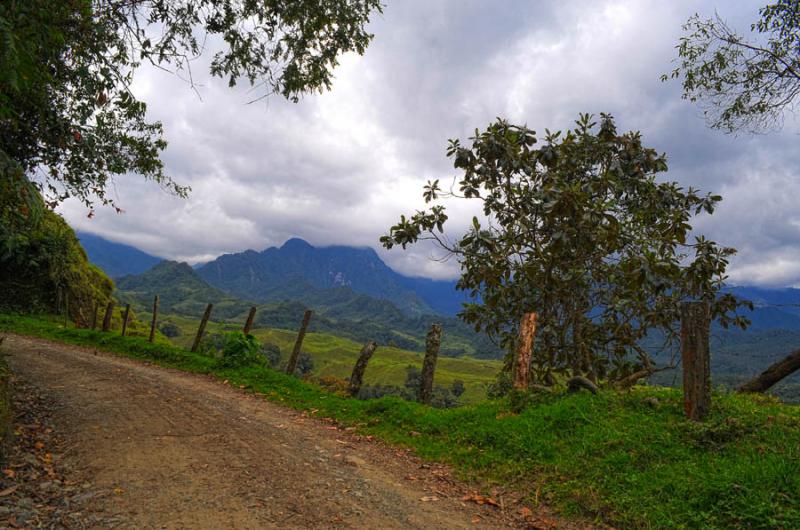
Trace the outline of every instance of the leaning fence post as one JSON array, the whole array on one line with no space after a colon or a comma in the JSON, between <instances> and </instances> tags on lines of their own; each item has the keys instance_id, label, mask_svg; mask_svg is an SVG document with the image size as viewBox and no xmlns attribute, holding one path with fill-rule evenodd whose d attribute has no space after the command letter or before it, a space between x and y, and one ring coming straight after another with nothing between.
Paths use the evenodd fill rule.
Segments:
<instances>
[{"instance_id":1,"label":"leaning fence post","mask_svg":"<svg viewBox=\"0 0 800 530\"><path fill-rule=\"evenodd\" d=\"M374 341L370 340L363 346L356 364L355 364L349 383L348 392L350 396L357 396L362 385L364 373L367 367L368 363L378 344Z\"/></svg>"},{"instance_id":2,"label":"leaning fence post","mask_svg":"<svg viewBox=\"0 0 800 530\"><path fill-rule=\"evenodd\" d=\"M69 291L65 289L65 296L64 300L65 304L64 322L64 326L65 330L68 326L69 308Z\"/></svg>"},{"instance_id":3,"label":"leaning fence post","mask_svg":"<svg viewBox=\"0 0 800 530\"><path fill-rule=\"evenodd\" d=\"M107 305L106 310L103 321L102 330L103 332L107 332L110 330L112 318L113 311L115 304L114 300L110 300Z\"/></svg>"},{"instance_id":4,"label":"leaning fence post","mask_svg":"<svg viewBox=\"0 0 800 530\"><path fill-rule=\"evenodd\" d=\"M95 299L94 304L93 315L92 319L91 328L93 331L96 329L98 316L99 306L98 302Z\"/></svg>"},{"instance_id":5,"label":"leaning fence post","mask_svg":"<svg viewBox=\"0 0 800 530\"><path fill-rule=\"evenodd\" d=\"M154 341L155 334L157 323L157 318L159 302L159 296L157 293L154 297L151 325L149 337L148 342L153 343Z\"/></svg>"},{"instance_id":6,"label":"leaning fence post","mask_svg":"<svg viewBox=\"0 0 800 530\"><path fill-rule=\"evenodd\" d=\"M213 306L213 304L209 303L203 315L194 341L190 352L196 352L198 349L202 338L204 334L207 323L210 317Z\"/></svg>"},{"instance_id":7,"label":"leaning fence post","mask_svg":"<svg viewBox=\"0 0 800 530\"><path fill-rule=\"evenodd\" d=\"M532 312L530 313L525 313L520 323L519 336L514 363L513 378L513 385L515 389L524 391L528 389L529 385L530 369L532 357L532 348L536 332L537 320L537 313Z\"/></svg>"},{"instance_id":8,"label":"leaning fence post","mask_svg":"<svg viewBox=\"0 0 800 530\"><path fill-rule=\"evenodd\" d=\"M423 364L418 400L422 403L429 404L432 398L435 367L437 360L440 347L442 330L440 324L433 324L430 329L426 337L426 351Z\"/></svg>"},{"instance_id":9,"label":"leaning fence post","mask_svg":"<svg viewBox=\"0 0 800 530\"><path fill-rule=\"evenodd\" d=\"M126 304L126 306L123 315L123 320L122 325L121 336L125 336L129 319L130 308L130 304Z\"/></svg>"},{"instance_id":10,"label":"leaning fence post","mask_svg":"<svg viewBox=\"0 0 800 530\"><path fill-rule=\"evenodd\" d=\"M312 310L306 310L303 318L293 350L287 364L286 373L291 375L294 374L296 368L307 327L313 313Z\"/></svg>"},{"instance_id":11,"label":"leaning fence post","mask_svg":"<svg viewBox=\"0 0 800 530\"><path fill-rule=\"evenodd\" d=\"M683 375L684 409L687 417L696 421L702 420L709 413L711 402L710 382L709 315L709 304L704 301L682 302L681 309L681 344Z\"/></svg>"},{"instance_id":12,"label":"leaning fence post","mask_svg":"<svg viewBox=\"0 0 800 530\"><path fill-rule=\"evenodd\" d=\"M256 311L256 307L251 307L245 324L242 332L246 335L249 334L252 328Z\"/></svg>"}]
</instances>

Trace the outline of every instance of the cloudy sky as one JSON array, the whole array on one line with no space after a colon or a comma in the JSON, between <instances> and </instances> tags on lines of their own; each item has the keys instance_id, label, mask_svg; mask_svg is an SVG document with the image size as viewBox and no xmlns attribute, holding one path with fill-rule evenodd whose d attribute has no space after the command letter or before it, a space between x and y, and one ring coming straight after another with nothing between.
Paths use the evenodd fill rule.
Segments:
<instances>
[{"instance_id":1,"label":"cloudy sky","mask_svg":"<svg viewBox=\"0 0 800 530\"><path fill-rule=\"evenodd\" d=\"M642 130L645 144L667 153L670 163L669 179L724 195L723 206L712 216L696 220L697 229L723 244L740 249L730 269L732 282L768 285L800 285L800 118L788 117L783 131L766 135L733 137L708 129L698 108L680 98L678 82L661 83L659 77L670 69L682 23L694 12L709 15L716 9L735 27L747 28L764 1L546 1L386 0L385 12L370 24L376 38L364 56L343 57L332 92L304 97L297 105L276 97L247 106L254 94L205 75L202 60L192 67L199 95L177 77L155 70L140 70L135 90L149 105L151 118L163 121L169 145L164 158L170 175L193 190L188 200L177 199L133 175L116 179L113 193L124 214L100 208L90 220L84 207L71 201L60 208L73 227L136 246L158 256L194 262L209 260L222 253L279 245L292 236L302 237L315 245L343 244L375 247L390 266L406 274L442 278L456 275L456 263L435 261L432 249L381 251L377 240L399 216L422 207L421 187L428 178L451 179L455 174L445 154L448 137L465 139L499 115L539 131L569 128L579 112L613 113L621 130ZM472 216L470 204L452 203L450 232L456 236Z\"/></svg>"}]
</instances>

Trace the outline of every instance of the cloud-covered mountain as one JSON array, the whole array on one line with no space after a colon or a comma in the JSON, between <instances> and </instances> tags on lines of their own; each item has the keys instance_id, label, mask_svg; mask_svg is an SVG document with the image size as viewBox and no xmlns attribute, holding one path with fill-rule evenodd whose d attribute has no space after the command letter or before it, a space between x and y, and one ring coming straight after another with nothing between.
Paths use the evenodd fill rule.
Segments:
<instances>
[{"instance_id":1,"label":"cloud-covered mountain","mask_svg":"<svg viewBox=\"0 0 800 530\"><path fill-rule=\"evenodd\" d=\"M354 292L389 301L409 315L438 314L451 315L458 311L465 296L455 290L453 282L406 277L395 272L384 263L373 249L341 246L314 247L300 238L289 239L282 247L272 247L260 252L250 250L239 253L223 255L197 269L198 274L210 284L239 297L246 297L263 302L299 298L311 287L315 289L349 288Z\"/></svg>"},{"instance_id":2,"label":"cloud-covered mountain","mask_svg":"<svg viewBox=\"0 0 800 530\"><path fill-rule=\"evenodd\" d=\"M159 263L163 259L146 253L132 246L113 242L96 235L85 232L77 231L76 233L91 262L99 267L112 278L117 278L125 275L142 273Z\"/></svg>"}]
</instances>

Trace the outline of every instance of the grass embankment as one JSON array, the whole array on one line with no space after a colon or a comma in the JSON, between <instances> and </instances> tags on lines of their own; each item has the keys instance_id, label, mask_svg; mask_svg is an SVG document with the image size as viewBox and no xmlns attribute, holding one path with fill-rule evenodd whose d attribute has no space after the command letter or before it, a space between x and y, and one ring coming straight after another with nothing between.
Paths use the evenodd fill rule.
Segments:
<instances>
[{"instance_id":1,"label":"grass embankment","mask_svg":"<svg viewBox=\"0 0 800 530\"><path fill-rule=\"evenodd\" d=\"M436 370L436 384L450 388L454 380L462 380L466 392L459 398L462 403L469 404L485 400L488 385L492 383L502 366L500 361L475 359L470 357L449 357L439 356ZM307 333L303 343L303 350L312 355L314 362L313 376L349 377L363 345L352 340L322 333ZM422 367L423 353L380 345L370 362L364 383L403 386L408 366ZM265 328L255 328L252 333L262 343L272 343L279 346L285 361L292 349L297 335L297 331ZM177 345L188 349L193 341L198 325L197 319L170 315L163 317L181 328L181 335L171 340ZM208 333L241 330L241 324L210 322L207 328Z\"/></svg>"},{"instance_id":2,"label":"grass embankment","mask_svg":"<svg viewBox=\"0 0 800 530\"><path fill-rule=\"evenodd\" d=\"M530 494L531 501L547 501L567 515L578 514L621 527L750 528L800 528L800 409L771 400L732 394L715 394L713 412L704 424L694 424L683 419L680 393L675 389L638 387L629 392L538 396L521 414L511 414L506 400L490 401L454 409L439 410L391 398L363 402L330 394L313 385L265 368L218 369L214 360L166 345L152 345L140 338L126 338L84 330L64 329L49 321L0 315L0 329L86 346L91 346L185 370L213 374L292 407L332 417L389 441L413 448L424 457L450 463L465 476L509 484ZM657 405L649 404L645 398L657 398Z\"/></svg>"}]
</instances>

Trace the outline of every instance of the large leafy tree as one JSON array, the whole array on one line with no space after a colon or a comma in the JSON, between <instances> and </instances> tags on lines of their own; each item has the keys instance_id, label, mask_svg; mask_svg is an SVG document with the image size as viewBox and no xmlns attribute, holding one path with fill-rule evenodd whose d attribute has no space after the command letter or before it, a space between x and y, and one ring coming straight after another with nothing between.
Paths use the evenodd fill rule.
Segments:
<instances>
[{"instance_id":1,"label":"large leafy tree","mask_svg":"<svg viewBox=\"0 0 800 530\"><path fill-rule=\"evenodd\" d=\"M144 60L166 69L189 72L189 61L201 54L208 39L221 44L211 61L211 74L227 79L231 86L241 79L255 87L260 97L276 92L296 102L301 93L329 88L338 58L347 51L364 52L372 37L365 28L371 14L380 10L379 0L8 0L0 3L0 162L5 188L16 189L20 212L35 205L35 190L43 192L51 205L72 196L88 204L114 202L105 191L114 176L129 173L142 176L181 196L189 191L166 175L159 156L166 145L160 123L147 121L145 103L136 99L130 89L135 70Z\"/></svg>"},{"instance_id":2,"label":"large leafy tree","mask_svg":"<svg viewBox=\"0 0 800 530\"><path fill-rule=\"evenodd\" d=\"M696 15L689 19L683 28L685 32L678 45L678 65L670 75L675 78L680 78L683 85L683 97L701 104L711 127L730 132L742 130L758 132L781 126L786 112L796 106L800 97L800 0L780 0L761 9L759 20L751 25L750 35L742 35L728 25L719 15L707 20Z\"/></svg>"},{"instance_id":3,"label":"large leafy tree","mask_svg":"<svg viewBox=\"0 0 800 530\"><path fill-rule=\"evenodd\" d=\"M433 206L402 219L380 240L387 249L430 239L460 259L461 275L457 287L472 294L473 302L466 305L459 316L511 348L516 341L518 323L525 312L538 312L539 326L534 347L534 381L551 382L557 372L630 383L658 369L641 341L654 332L668 346L678 340L679 302L689 299L708 300L713 317L724 325L747 325L746 320L734 314L739 301L721 291L729 258L735 252L701 236L691 237L691 217L702 212L712 213L720 198L655 178L668 169L665 156L643 146L638 132L619 134L611 117L604 114L598 125L589 115L582 115L572 131L547 133L541 139L534 131L499 120L472 138L469 147L451 139L447 153L461 174L449 192L442 191L437 180L426 185L423 198ZM470 229L453 243L445 236L446 210L440 199L453 196L482 203L483 219L474 218Z\"/></svg>"}]
</instances>

